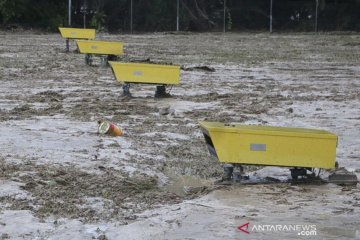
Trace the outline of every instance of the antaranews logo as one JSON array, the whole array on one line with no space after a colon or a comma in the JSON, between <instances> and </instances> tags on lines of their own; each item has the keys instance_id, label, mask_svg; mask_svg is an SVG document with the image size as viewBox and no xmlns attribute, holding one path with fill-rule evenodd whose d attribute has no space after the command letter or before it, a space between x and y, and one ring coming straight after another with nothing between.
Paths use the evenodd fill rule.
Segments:
<instances>
[{"instance_id":1,"label":"antaranews logo","mask_svg":"<svg viewBox=\"0 0 360 240\"><path fill-rule=\"evenodd\" d=\"M249 224L249 223L250 222L246 223L238 227L239 230L247 234L249 234L248 228Z\"/></svg>"},{"instance_id":2,"label":"antaranews logo","mask_svg":"<svg viewBox=\"0 0 360 240\"><path fill-rule=\"evenodd\" d=\"M237 227L238 230L243 233L247 234L259 232L296 232L298 236L299 235L304 236L316 236L317 232L316 225L298 224L285 224L287 225L281 224L274 225L266 224L259 224L251 226L249 226L251 222L248 222L244 224Z\"/></svg>"}]
</instances>

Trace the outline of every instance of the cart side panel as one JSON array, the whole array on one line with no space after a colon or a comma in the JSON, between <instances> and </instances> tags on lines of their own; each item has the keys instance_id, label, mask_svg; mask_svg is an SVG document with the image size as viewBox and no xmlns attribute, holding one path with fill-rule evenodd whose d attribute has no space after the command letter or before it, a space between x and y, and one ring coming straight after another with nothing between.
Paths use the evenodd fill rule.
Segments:
<instances>
[{"instance_id":1,"label":"cart side panel","mask_svg":"<svg viewBox=\"0 0 360 240\"><path fill-rule=\"evenodd\" d=\"M121 55L124 53L123 48L123 43L121 42L98 41L91 41L77 40L76 42L80 51L80 53L89 54L110 55Z\"/></svg>"},{"instance_id":2,"label":"cart side panel","mask_svg":"<svg viewBox=\"0 0 360 240\"><path fill-rule=\"evenodd\" d=\"M232 132L210 131L211 138L219 160L221 162L233 163L252 164L264 165L281 166L305 167L330 169L335 167L336 151L336 139L324 138L312 138L293 136L279 136L267 135L245 134Z\"/></svg>"},{"instance_id":3,"label":"cart side panel","mask_svg":"<svg viewBox=\"0 0 360 240\"><path fill-rule=\"evenodd\" d=\"M95 39L96 32L95 29L91 29L73 28L59 28L60 33L63 38L72 39Z\"/></svg>"},{"instance_id":4,"label":"cart side panel","mask_svg":"<svg viewBox=\"0 0 360 240\"><path fill-rule=\"evenodd\" d=\"M211 154L215 153L220 162L225 163L253 164L258 165L293 167L297 167L320 168L331 169L335 167L337 136L329 132L306 129L302 129L273 127L246 126L223 124L212 122L200 122L200 125L203 130L204 136Z\"/></svg>"},{"instance_id":5,"label":"cart side panel","mask_svg":"<svg viewBox=\"0 0 360 240\"><path fill-rule=\"evenodd\" d=\"M210 154L218 159L218 157L213 143L211 139L211 137L209 133L206 129L203 128L201 129L206 143L206 145L208 149Z\"/></svg>"},{"instance_id":6,"label":"cart side panel","mask_svg":"<svg viewBox=\"0 0 360 240\"><path fill-rule=\"evenodd\" d=\"M111 65L115 74L116 79L121 82L138 83L161 84L165 84L178 85L180 76L180 66L168 65L147 64L127 63L110 62Z\"/></svg>"}]
</instances>

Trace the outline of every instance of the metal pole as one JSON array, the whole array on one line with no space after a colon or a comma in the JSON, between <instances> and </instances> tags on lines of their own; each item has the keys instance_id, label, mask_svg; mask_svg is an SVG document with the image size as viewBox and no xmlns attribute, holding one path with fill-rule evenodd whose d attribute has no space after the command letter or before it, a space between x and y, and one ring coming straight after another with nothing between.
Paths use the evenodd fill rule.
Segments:
<instances>
[{"instance_id":1,"label":"metal pole","mask_svg":"<svg viewBox=\"0 0 360 240\"><path fill-rule=\"evenodd\" d=\"M84 7L83 11L84 15L83 19L84 18L83 20L84 22L83 21L84 29L86 28L86 21L87 7L87 2L88 1L84 0L84 6L82 7Z\"/></svg>"},{"instance_id":2,"label":"metal pole","mask_svg":"<svg viewBox=\"0 0 360 240\"><path fill-rule=\"evenodd\" d=\"M71 27L71 0L69 0L68 3L68 26ZM69 52L69 39L66 39L66 51Z\"/></svg>"},{"instance_id":3,"label":"metal pole","mask_svg":"<svg viewBox=\"0 0 360 240\"><path fill-rule=\"evenodd\" d=\"M176 30L178 33L179 29L179 0L177 0L177 17L176 22L177 20Z\"/></svg>"},{"instance_id":4,"label":"metal pole","mask_svg":"<svg viewBox=\"0 0 360 240\"><path fill-rule=\"evenodd\" d=\"M316 6L315 21L315 33L317 33L318 29L318 7L319 3L318 5L318 0L316 0Z\"/></svg>"},{"instance_id":5,"label":"metal pole","mask_svg":"<svg viewBox=\"0 0 360 240\"><path fill-rule=\"evenodd\" d=\"M225 34L226 30L226 0L224 0L224 4L223 8L224 6L223 15L223 31Z\"/></svg>"},{"instance_id":6,"label":"metal pole","mask_svg":"<svg viewBox=\"0 0 360 240\"><path fill-rule=\"evenodd\" d=\"M130 9L130 31L132 35L133 31L133 0L131 0L131 2L130 6L131 4Z\"/></svg>"},{"instance_id":7,"label":"metal pole","mask_svg":"<svg viewBox=\"0 0 360 240\"><path fill-rule=\"evenodd\" d=\"M273 0L270 0L270 25L269 23L270 27L269 25L270 29L270 33L272 33L273 29L272 31L273 25L272 27L273 21Z\"/></svg>"},{"instance_id":8,"label":"metal pole","mask_svg":"<svg viewBox=\"0 0 360 240\"><path fill-rule=\"evenodd\" d=\"M70 28L71 26L71 0L69 0L68 3L68 24Z\"/></svg>"}]
</instances>

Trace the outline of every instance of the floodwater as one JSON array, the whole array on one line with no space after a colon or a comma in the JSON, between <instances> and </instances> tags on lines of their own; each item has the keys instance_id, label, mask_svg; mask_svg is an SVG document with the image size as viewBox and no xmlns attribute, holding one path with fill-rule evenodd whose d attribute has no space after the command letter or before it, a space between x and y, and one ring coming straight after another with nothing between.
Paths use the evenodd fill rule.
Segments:
<instances>
[{"instance_id":1,"label":"floodwater","mask_svg":"<svg viewBox=\"0 0 360 240\"><path fill-rule=\"evenodd\" d=\"M322 129L338 134L337 160L341 166L360 175L360 139L360 35L344 33L315 35L309 34L202 33L118 35L98 34L98 39L124 41L126 55L120 61L150 60L154 62L179 64L182 68L180 85L171 88L172 99L153 99L155 85L131 85L132 98L123 98L121 84L115 80L110 68L85 65L84 56L74 52L66 53L64 40L57 34L38 34L31 32L0 32L0 122L0 239L239 239L360 239L360 222L359 218L360 194L359 186L347 187L331 184L313 185L270 184L218 186L212 183L223 174L219 162L209 154L197 122L205 119L214 121ZM124 136L117 138L98 135L96 121L100 119L114 122L124 131ZM245 167L248 173L283 179L290 176L288 169L268 167L263 168ZM169 114L159 114L165 108L169 108ZM238 230L239 225L248 232ZM76 50L73 41L70 49ZM323 171L323 177L330 173Z\"/></svg>"}]
</instances>

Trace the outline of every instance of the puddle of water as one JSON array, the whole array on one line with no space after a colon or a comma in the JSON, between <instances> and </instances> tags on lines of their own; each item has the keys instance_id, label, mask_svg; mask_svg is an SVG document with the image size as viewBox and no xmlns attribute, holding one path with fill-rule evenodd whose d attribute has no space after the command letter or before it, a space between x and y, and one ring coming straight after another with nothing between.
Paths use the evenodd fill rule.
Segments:
<instances>
[{"instance_id":1,"label":"puddle of water","mask_svg":"<svg viewBox=\"0 0 360 240\"><path fill-rule=\"evenodd\" d=\"M195 176L179 175L174 175L170 177L171 181L171 183L165 187L166 190L170 192L178 195L183 197L184 196L192 189L207 186L212 183L210 181L194 177Z\"/></svg>"},{"instance_id":2,"label":"puddle of water","mask_svg":"<svg viewBox=\"0 0 360 240\"><path fill-rule=\"evenodd\" d=\"M324 227L319 229L323 236L328 236L335 237L335 236L339 239L360 239L360 230L345 228L331 226L328 227Z\"/></svg>"}]
</instances>

